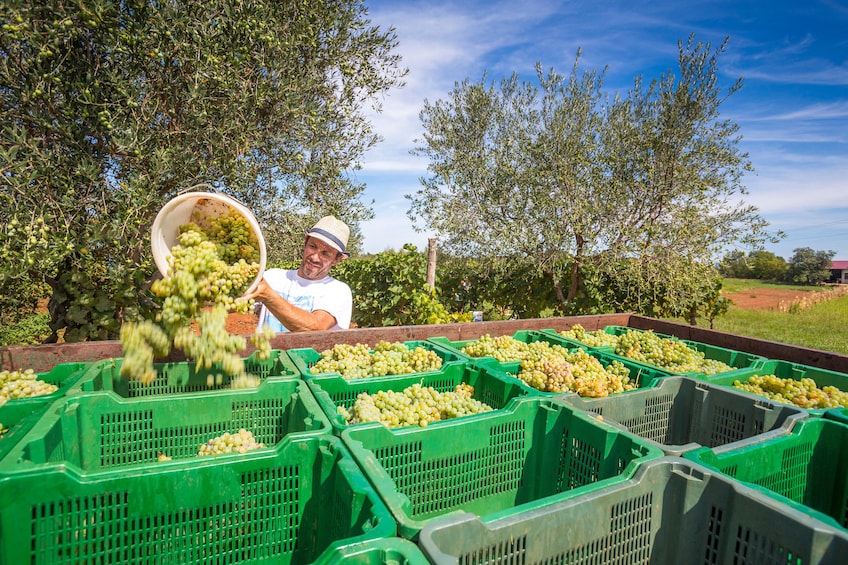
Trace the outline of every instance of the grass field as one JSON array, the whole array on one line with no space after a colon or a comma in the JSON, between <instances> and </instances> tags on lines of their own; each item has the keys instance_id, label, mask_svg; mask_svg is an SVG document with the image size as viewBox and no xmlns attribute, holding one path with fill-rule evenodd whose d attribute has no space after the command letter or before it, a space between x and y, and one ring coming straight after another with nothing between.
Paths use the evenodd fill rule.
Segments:
<instances>
[{"instance_id":1,"label":"grass field","mask_svg":"<svg viewBox=\"0 0 848 565\"><path fill-rule=\"evenodd\" d=\"M848 296L843 296L816 304L793 313L770 310L755 310L731 306L729 312L715 320L714 329L726 332L843 354L848 354ZM810 287L769 284L753 280L727 279L723 288L723 293L754 292L759 288L776 288L792 290L810 290ZM703 321L699 321L699 325L708 325Z\"/></svg>"}]
</instances>

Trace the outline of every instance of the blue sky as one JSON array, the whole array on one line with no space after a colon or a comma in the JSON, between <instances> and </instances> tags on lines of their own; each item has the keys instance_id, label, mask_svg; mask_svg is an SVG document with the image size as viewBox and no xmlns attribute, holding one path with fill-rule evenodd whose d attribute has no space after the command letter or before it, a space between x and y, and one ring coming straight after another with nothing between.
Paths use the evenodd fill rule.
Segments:
<instances>
[{"instance_id":1,"label":"blue sky","mask_svg":"<svg viewBox=\"0 0 848 565\"><path fill-rule=\"evenodd\" d=\"M728 36L730 44L719 60L720 83L727 87L741 76L745 86L721 105L723 116L739 124L743 138L739 148L748 153L756 171L744 179L749 192L744 198L776 229L788 234L780 243L768 245L765 249L789 260L797 247L836 252L835 259L848 260L848 5L842 0L777 0L683 1L494 1L480 0L408 1L365 0L372 22L382 28L395 27L404 64L409 70L406 87L388 94L381 113L372 115L372 123L384 141L367 153L355 178L367 184L364 200L372 205L377 218L362 225L365 252L377 252L411 243L424 250L431 233L415 233L406 214L409 207L404 195L417 192L428 161L408 154L422 134L419 114L425 100L445 99L457 80L480 80L485 70L494 82L515 72L532 81L536 62L563 73L570 71L578 48L582 49L581 69L606 69L605 92L626 92L638 75L648 82L667 70L677 71L677 42L694 33L697 40L717 46Z\"/></svg>"}]
</instances>

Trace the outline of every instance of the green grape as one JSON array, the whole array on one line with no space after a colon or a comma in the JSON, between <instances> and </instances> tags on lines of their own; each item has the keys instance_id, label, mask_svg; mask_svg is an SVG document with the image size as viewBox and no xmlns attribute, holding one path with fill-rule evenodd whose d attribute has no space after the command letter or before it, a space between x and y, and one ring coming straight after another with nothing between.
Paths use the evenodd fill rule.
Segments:
<instances>
[{"instance_id":1,"label":"green grape","mask_svg":"<svg viewBox=\"0 0 848 565\"><path fill-rule=\"evenodd\" d=\"M463 353L473 357L491 356L500 362L520 361L526 358L529 354L529 346L527 343L517 340L511 336L507 335L493 337L489 334L485 334L476 340L465 345L462 349Z\"/></svg>"},{"instance_id":2,"label":"green grape","mask_svg":"<svg viewBox=\"0 0 848 565\"><path fill-rule=\"evenodd\" d=\"M33 369L11 371L7 370L0 371L0 406L4 404L11 399L15 399L28 398L52 394L58 390L58 386L44 381L40 380Z\"/></svg>"},{"instance_id":3,"label":"green grape","mask_svg":"<svg viewBox=\"0 0 848 565\"><path fill-rule=\"evenodd\" d=\"M592 347L609 346L615 347L618 341L617 335L607 333L602 330L587 331L581 324L576 324L568 330L564 330L559 332L561 336L583 343Z\"/></svg>"},{"instance_id":4,"label":"green grape","mask_svg":"<svg viewBox=\"0 0 848 565\"><path fill-rule=\"evenodd\" d=\"M154 282L150 289L161 302L161 308L153 320L124 323L119 334L125 358L120 371L123 377L149 384L157 377L153 359L167 356L172 347L184 351L187 358L195 360L197 368L210 368L217 364L228 375L239 376L244 374L244 362L237 353L247 345L243 337L230 335L226 330L226 319L229 311L246 313L254 306L253 301L240 299L259 272L259 242L246 219L233 209L227 215L190 222L181 226L177 245L172 246L168 276ZM270 359L272 331L263 329L250 337L260 359Z\"/></svg>"},{"instance_id":5,"label":"green grape","mask_svg":"<svg viewBox=\"0 0 848 565\"><path fill-rule=\"evenodd\" d=\"M243 428L232 434L226 432L220 436L210 439L206 443L199 446L198 456L213 455L218 455L228 453L246 453L247 451L264 448L266 444L256 441L252 432Z\"/></svg>"},{"instance_id":6,"label":"green grape","mask_svg":"<svg viewBox=\"0 0 848 565\"><path fill-rule=\"evenodd\" d=\"M366 344L336 344L333 348L321 352L321 358L313 364L309 371L313 374L338 373L344 378L349 380L354 379L440 370L443 360L433 351L420 346L410 349L402 342L379 341L371 351Z\"/></svg>"},{"instance_id":7,"label":"green grape","mask_svg":"<svg viewBox=\"0 0 848 565\"><path fill-rule=\"evenodd\" d=\"M647 363L661 368L673 373L697 372L711 375L729 371L736 368L719 361L706 359L704 353L696 350L679 340L660 337L652 331L627 330L624 334L620 335L615 346L616 354L638 361Z\"/></svg>"},{"instance_id":8,"label":"green grape","mask_svg":"<svg viewBox=\"0 0 848 565\"><path fill-rule=\"evenodd\" d=\"M848 409L848 393L830 385L819 388L813 379L809 378L794 379L790 378L780 378L772 374L766 375L755 375L749 378L747 382L734 381L733 387L762 396L778 402L790 404L807 409L826 409L843 407Z\"/></svg>"},{"instance_id":9,"label":"green grape","mask_svg":"<svg viewBox=\"0 0 848 565\"><path fill-rule=\"evenodd\" d=\"M363 392L359 394L350 409L340 406L338 412L348 424L367 422L379 422L390 428L409 426L418 426L425 427L431 423L467 415L471 415L493 410L490 406L473 398L474 388L466 383L460 383L454 390L442 393L433 388L415 384L401 391L381 390L373 394Z\"/></svg>"},{"instance_id":10,"label":"green grape","mask_svg":"<svg viewBox=\"0 0 848 565\"><path fill-rule=\"evenodd\" d=\"M531 343L531 355L521 361L519 371L516 376L529 386L545 392L555 392L559 393L572 392L584 397L600 397L635 389L636 385L629 380L629 371L621 362L613 361L606 368L600 360L581 349L571 351L557 344L551 345L546 342Z\"/></svg>"},{"instance_id":11,"label":"green grape","mask_svg":"<svg viewBox=\"0 0 848 565\"><path fill-rule=\"evenodd\" d=\"M520 361L519 370L516 376L528 385L541 391L558 393L575 392L582 396L598 397L633 389L637 386L629 381L629 370L619 362L614 362L605 368L598 359L589 355L586 351L579 349L571 351L561 345L543 341L524 343L510 336L492 337L488 334L462 347L465 353L472 356L490 356L503 363Z\"/></svg>"},{"instance_id":12,"label":"green grape","mask_svg":"<svg viewBox=\"0 0 848 565\"><path fill-rule=\"evenodd\" d=\"M257 360L267 360L271 358L272 349L271 348L271 340L274 336L274 333L268 325L264 325L261 329L257 329L250 339L256 350L255 355Z\"/></svg>"}]
</instances>

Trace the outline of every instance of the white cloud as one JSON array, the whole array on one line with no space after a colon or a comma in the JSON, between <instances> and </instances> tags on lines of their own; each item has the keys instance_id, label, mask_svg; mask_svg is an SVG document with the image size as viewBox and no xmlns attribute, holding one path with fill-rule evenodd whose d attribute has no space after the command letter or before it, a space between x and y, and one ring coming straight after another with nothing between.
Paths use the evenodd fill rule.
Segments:
<instances>
[{"instance_id":1,"label":"white cloud","mask_svg":"<svg viewBox=\"0 0 848 565\"><path fill-rule=\"evenodd\" d=\"M848 117L848 100L837 100L829 102L823 102L811 104L801 107L789 112L776 113L747 119L756 121L771 120L787 121L798 120L825 120Z\"/></svg>"}]
</instances>

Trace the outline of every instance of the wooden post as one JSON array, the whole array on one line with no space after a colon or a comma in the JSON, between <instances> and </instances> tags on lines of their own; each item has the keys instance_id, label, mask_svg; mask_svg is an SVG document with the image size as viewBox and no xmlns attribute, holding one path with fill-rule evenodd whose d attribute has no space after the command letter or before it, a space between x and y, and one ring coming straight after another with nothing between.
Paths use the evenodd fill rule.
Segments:
<instances>
[{"instance_id":1,"label":"wooden post","mask_svg":"<svg viewBox=\"0 0 848 565\"><path fill-rule=\"evenodd\" d=\"M433 290L435 287L436 261L436 246L437 238L428 238L428 258L426 278L427 285Z\"/></svg>"}]
</instances>

